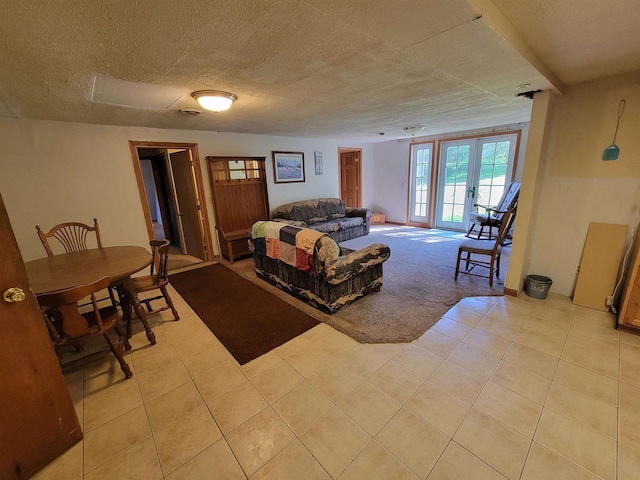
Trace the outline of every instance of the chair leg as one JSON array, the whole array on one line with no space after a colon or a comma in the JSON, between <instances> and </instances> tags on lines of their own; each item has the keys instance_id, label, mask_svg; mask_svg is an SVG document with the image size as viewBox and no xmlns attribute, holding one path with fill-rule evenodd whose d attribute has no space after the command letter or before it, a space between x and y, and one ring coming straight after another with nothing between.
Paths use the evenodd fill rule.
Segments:
<instances>
[{"instance_id":1,"label":"chair leg","mask_svg":"<svg viewBox=\"0 0 640 480\"><path fill-rule=\"evenodd\" d=\"M176 321L180 320L180 316L175 308L170 296L166 288L166 286L164 286L160 288L161 292L163 295L168 306L169 306Z\"/></svg>"},{"instance_id":2,"label":"chair leg","mask_svg":"<svg viewBox=\"0 0 640 480\"><path fill-rule=\"evenodd\" d=\"M151 301L149 300L141 300L141 303L145 304L146 308L148 312L152 312L153 310L152 306L151 305Z\"/></svg>"},{"instance_id":3,"label":"chair leg","mask_svg":"<svg viewBox=\"0 0 640 480\"><path fill-rule=\"evenodd\" d=\"M484 230L484 225L481 225L480 228L479 233L478 231L477 239L480 239L482 234Z\"/></svg>"},{"instance_id":4,"label":"chair leg","mask_svg":"<svg viewBox=\"0 0 640 480\"><path fill-rule=\"evenodd\" d=\"M117 359L120 364L121 368L127 379L131 378L133 375L128 365L124 359L121 349L116 345L114 341L109 332L105 332L103 336L107 342L111 350Z\"/></svg>"},{"instance_id":5,"label":"chair leg","mask_svg":"<svg viewBox=\"0 0 640 480\"><path fill-rule=\"evenodd\" d=\"M456 267L454 280L455 278L456 282L459 274L460 261L461 263L462 250L463 249L459 248L458 253Z\"/></svg>"},{"instance_id":6,"label":"chair leg","mask_svg":"<svg viewBox=\"0 0 640 480\"><path fill-rule=\"evenodd\" d=\"M119 303L116 299L114 294L113 287L109 285L108 290L109 296L111 300L113 306L118 306L119 304Z\"/></svg>"},{"instance_id":7,"label":"chair leg","mask_svg":"<svg viewBox=\"0 0 640 480\"><path fill-rule=\"evenodd\" d=\"M492 256L490 261L489 270L489 286L492 287L493 285L494 265L495 258Z\"/></svg>"},{"instance_id":8,"label":"chair leg","mask_svg":"<svg viewBox=\"0 0 640 480\"><path fill-rule=\"evenodd\" d=\"M474 229L476 224L472 222L465 236L468 238L470 237Z\"/></svg>"},{"instance_id":9,"label":"chair leg","mask_svg":"<svg viewBox=\"0 0 640 480\"><path fill-rule=\"evenodd\" d=\"M133 306L129 304L126 308L127 308L126 323L126 337L127 339L131 338L133 333L132 330L133 310Z\"/></svg>"},{"instance_id":10,"label":"chair leg","mask_svg":"<svg viewBox=\"0 0 640 480\"><path fill-rule=\"evenodd\" d=\"M469 267L471 254L468 250L465 261L465 271L467 272L469 271Z\"/></svg>"},{"instance_id":11,"label":"chair leg","mask_svg":"<svg viewBox=\"0 0 640 480\"><path fill-rule=\"evenodd\" d=\"M122 340L123 345L125 350L128 351L132 348L127 337L126 332L122 330L122 328L118 325L114 327L114 328L116 332Z\"/></svg>"},{"instance_id":12,"label":"chair leg","mask_svg":"<svg viewBox=\"0 0 640 480\"><path fill-rule=\"evenodd\" d=\"M156 345L155 335L150 327L142 306L138 305L137 309L135 305L130 306L134 311L137 317L142 323L146 332L147 337L151 345ZM128 327L127 335L129 335L129 331L131 330L131 327ZM132 314L129 318L131 319L133 316Z\"/></svg>"},{"instance_id":13,"label":"chair leg","mask_svg":"<svg viewBox=\"0 0 640 480\"><path fill-rule=\"evenodd\" d=\"M497 258L496 273L496 277L499 278L500 278L500 263L501 253L498 253Z\"/></svg>"}]
</instances>

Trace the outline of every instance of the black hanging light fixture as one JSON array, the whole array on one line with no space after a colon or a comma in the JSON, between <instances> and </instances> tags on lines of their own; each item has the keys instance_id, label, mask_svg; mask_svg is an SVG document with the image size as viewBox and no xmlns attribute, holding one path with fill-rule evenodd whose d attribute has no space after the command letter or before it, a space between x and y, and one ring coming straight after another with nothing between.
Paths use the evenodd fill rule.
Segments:
<instances>
[{"instance_id":1,"label":"black hanging light fixture","mask_svg":"<svg viewBox=\"0 0 640 480\"><path fill-rule=\"evenodd\" d=\"M606 161L617 160L619 156L620 149L615 143L618 130L621 118L624 112L625 104L626 103L624 99L622 99L619 104L617 122L612 144L604 149L602 156L602 160Z\"/></svg>"}]
</instances>

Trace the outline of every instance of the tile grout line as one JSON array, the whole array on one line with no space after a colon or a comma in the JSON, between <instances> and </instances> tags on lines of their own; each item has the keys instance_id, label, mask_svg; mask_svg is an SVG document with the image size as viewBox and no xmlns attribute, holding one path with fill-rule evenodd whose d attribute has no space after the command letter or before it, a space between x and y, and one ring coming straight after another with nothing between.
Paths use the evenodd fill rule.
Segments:
<instances>
[{"instance_id":1,"label":"tile grout line","mask_svg":"<svg viewBox=\"0 0 640 480\"><path fill-rule=\"evenodd\" d=\"M527 453L527 456L521 472L521 477L524 472L524 468L528 459L533 443L535 443L557 455L578 468L598 478L601 478L599 476L561 454L535 441L535 434L536 434L545 408L549 408L549 410L553 411L562 416L571 420L573 420L560 412L546 406L546 403L548 399L561 358L563 352L570 335L572 327L574 323L576 309L573 310L569 330L567 334L555 368L553 376L550 383L549 389L545 398L541 412L534 431L532 442ZM602 433L586 425L581 422L575 421L581 425L582 425L597 433ZM616 460L616 472L617 470L617 458ZM617 472L616 477L617 479Z\"/></svg>"},{"instance_id":2,"label":"tile grout line","mask_svg":"<svg viewBox=\"0 0 640 480\"><path fill-rule=\"evenodd\" d=\"M542 404L542 407L538 416L534 430L532 434L531 440L519 477L522 477L528 461L531 450L535 441L535 437L538 430L539 426L545 407L548 398L553 384L553 378L555 377L562 353L566 344L571 328L575 314L575 310L574 308L571 318L570 325L564 340L562 349L561 350L556 363L553 374L551 377L545 398Z\"/></svg>"},{"instance_id":3,"label":"tile grout line","mask_svg":"<svg viewBox=\"0 0 640 480\"><path fill-rule=\"evenodd\" d=\"M504 357L510 349L514 342L514 340L511 340L511 343L492 372L490 376L486 379L480 392L476 397L460 423L451 437L451 441L454 442L462 448L497 472L502 473L483 459L478 456L454 440L455 436L464 422L468 418L469 414L474 407L479 397L489 381L497 369L500 363ZM482 319L485 319L493 309L495 305L485 315ZM497 421L508 428L513 429L499 420L495 419ZM523 464L523 469L526 462L526 458ZM522 327L521 325L518 329L518 333ZM489 415L491 418L495 418L493 416ZM462 343L464 339L460 341Z\"/></svg>"}]
</instances>

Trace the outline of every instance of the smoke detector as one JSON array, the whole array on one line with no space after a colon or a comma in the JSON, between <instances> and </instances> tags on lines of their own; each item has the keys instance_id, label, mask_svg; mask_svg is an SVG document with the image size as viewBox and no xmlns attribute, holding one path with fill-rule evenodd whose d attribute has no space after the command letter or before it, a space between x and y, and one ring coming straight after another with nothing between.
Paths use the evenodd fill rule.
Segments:
<instances>
[{"instance_id":1,"label":"smoke detector","mask_svg":"<svg viewBox=\"0 0 640 480\"><path fill-rule=\"evenodd\" d=\"M186 115L193 116L197 116L201 114L202 113L200 110L192 109L181 109L180 112Z\"/></svg>"}]
</instances>

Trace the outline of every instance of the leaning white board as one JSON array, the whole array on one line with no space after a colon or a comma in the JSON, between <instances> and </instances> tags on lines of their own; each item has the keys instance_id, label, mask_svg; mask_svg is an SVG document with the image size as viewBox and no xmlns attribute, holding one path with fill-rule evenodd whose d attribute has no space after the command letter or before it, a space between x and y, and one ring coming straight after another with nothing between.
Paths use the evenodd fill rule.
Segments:
<instances>
[{"instance_id":1,"label":"leaning white board","mask_svg":"<svg viewBox=\"0 0 640 480\"><path fill-rule=\"evenodd\" d=\"M629 225L597 223L590 223L580 266L575 292L573 298L573 303L579 305L604 311L608 310L606 300L613 292L624 253L624 246L628 231Z\"/></svg>"}]
</instances>

